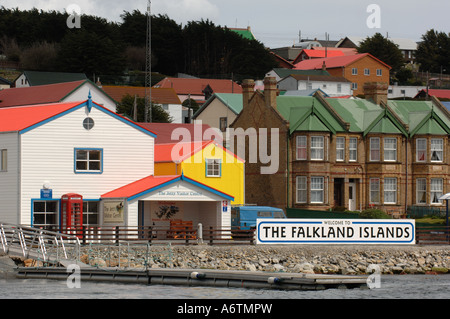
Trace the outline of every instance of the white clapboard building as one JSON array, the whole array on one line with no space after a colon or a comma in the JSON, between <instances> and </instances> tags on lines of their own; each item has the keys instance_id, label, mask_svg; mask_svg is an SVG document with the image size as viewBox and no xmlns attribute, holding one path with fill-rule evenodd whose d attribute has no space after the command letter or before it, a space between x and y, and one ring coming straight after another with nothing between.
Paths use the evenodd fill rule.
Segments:
<instances>
[{"instance_id":1,"label":"white clapboard building","mask_svg":"<svg viewBox=\"0 0 450 319\"><path fill-rule=\"evenodd\" d=\"M234 198L184 176L154 177L154 142L156 134L94 102L90 98L86 101L3 108L0 111L0 222L45 227L59 227L64 219L63 197L67 194L76 194L83 202L83 226L147 226L155 224L155 220L165 220L157 212L168 205L173 208L171 217L202 223L206 226L229 226L231 217L229 203Z\"/></svg>"}]
</instances>

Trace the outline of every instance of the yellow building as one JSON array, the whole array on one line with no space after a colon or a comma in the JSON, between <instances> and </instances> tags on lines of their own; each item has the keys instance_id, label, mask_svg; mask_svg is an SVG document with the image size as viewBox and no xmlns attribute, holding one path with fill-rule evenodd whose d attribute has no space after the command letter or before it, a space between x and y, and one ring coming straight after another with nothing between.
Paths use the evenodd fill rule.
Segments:
<instances>
[{"instance_id":1,"label":"yellow building","mask_svg":"<svg viewBox=\"0 0 450 319\"><path fill-rule=\"evenodd\" d=\"M203 142L159 144L155 144L155 176L176 175L184 175L210 187L230 195L235 198L231 205L241 205L245 204L244 182L245 168L244 161L228 150L221 145L213 141L201 141Z\"/></svg>"}]
</instances>

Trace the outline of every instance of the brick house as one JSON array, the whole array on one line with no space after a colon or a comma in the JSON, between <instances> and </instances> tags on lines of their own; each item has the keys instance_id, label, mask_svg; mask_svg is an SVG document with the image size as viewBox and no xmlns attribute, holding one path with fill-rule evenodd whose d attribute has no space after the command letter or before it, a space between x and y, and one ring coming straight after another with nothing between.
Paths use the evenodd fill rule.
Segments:
<instances>
[{"instance_id":1,"label":"brick house","mask_svg":"<svg viewBox=\"0 0 450 319\"><path fill-rule=\"evenodd\" d=\"M378 207L387 211L404 211L410 206L443 206L438 198L449 191L449 152L450 114L438 99L434 98L430 101L387 101L387 83L369 83L365 85L366 99L342 99L324 98L319 92L312 97L277 96L275 79L266 77L264 93L252 90L254 83L251 79L243 83L243 110L232 124L231 128L279 128L279 168L275 174L262 175L259 169L266 164L259 162L251 164L246 158L246 203L279 207L318 210L327 210L338 207L354 210L361 210L371 207ZM250 147L248 139L246 145L246 156ZM270 142L275 141L272 135Z\"/></svg>"},{"instance_id":2,"label":"brick house","mask_svg":"<svg viewBox=\"0 0 450 319\"><path fill-rule=\"evenodd\" d=\"M368 53L367 53L353 55L305 60L296 64L295 69L300 70L318 70L322 69L328 71L332 76L339 77L343 77L351 82L352 82L353 95L355 96L364 94L364 84L371 82L382 82L389 83L389 75L391 67Z\"/></svg>"}]
</instances>

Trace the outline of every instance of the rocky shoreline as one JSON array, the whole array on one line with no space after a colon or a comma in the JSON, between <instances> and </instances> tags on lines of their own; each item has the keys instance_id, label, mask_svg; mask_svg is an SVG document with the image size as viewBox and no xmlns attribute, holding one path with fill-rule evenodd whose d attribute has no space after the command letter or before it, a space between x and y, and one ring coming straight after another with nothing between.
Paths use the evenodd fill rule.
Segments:
<instances>
[{"instance_id":1,"label":"rocky shoreline","mask_svg":"<svg viewBox=\"0 0 450 319\"><path fill-rule=\"evenodd\" d=\"M260 271L298 273L334 274L353 275L369 274L373 272L373 265L377 265L376 269L382 274L444 274L450 272L450 246L359 246L355 245L341 246L304 245L284 246L200 246L172 246L169 251L163 247L152 247L152 256L147 266L151 268L206 269L229 270ZM142 250L133 254L110 249L103 252L99 250L87 253L82 253L82 261L93 266L108 267L141 268L145 267L144 258L146 252ZM27 266L39 266L29 261L15 259L16 263Z\"/></svg>"},{"instance_id":2,"label":"rocky shoreline","mask_svg":"<svg viewBox=\"0 0 450 319\"><path fill-rule=\"evenodd\" d=\"M383 274L405 274L448 273L450 269L450 246L320 246L310 246L303 245L299 246L171 246L171 259L166 255L167 251L160 247L161 252L158 256L158 248L152 248L157 253L149 261L148 268L207 269L257 271L329 274L369 274L374 271L370 269L370 265L378 265L377 270ZM143 263L134 255L111 253L103 253L97 252L91 256L85 255L81 258L84 262L96 266L123 266L131 268L144 267Z\"/></svg>"}]
</instances>

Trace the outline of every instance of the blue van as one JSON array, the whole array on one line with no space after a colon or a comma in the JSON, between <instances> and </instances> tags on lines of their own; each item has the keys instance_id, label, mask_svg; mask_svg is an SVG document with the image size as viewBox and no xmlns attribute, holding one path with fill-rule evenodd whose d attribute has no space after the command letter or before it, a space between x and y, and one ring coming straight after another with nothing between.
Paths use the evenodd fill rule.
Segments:
<instances>
[{"instance_id":1,"label":"blue van","mask_svg":"<svg viewBox=\"0 0 450 319\"><path fill-rule=\"evenodd\" d=\"M231 212L231 224L232 228L240 227L240 229L245 230L256 228L256 223L257 219L268 218L287 218L283 210L278 208L271 207L265 206L238 206L236 207L232 207Z\"/></svg>"}]
</instances>

